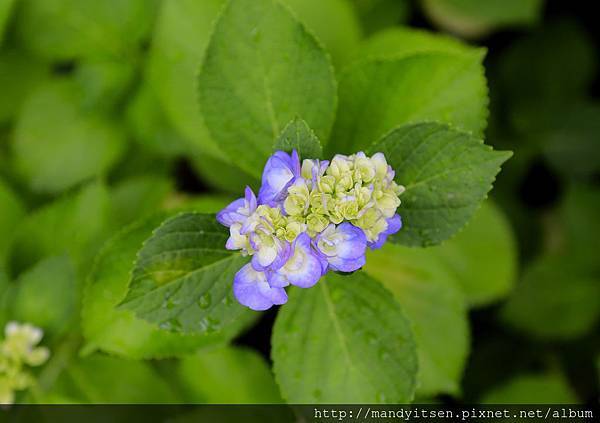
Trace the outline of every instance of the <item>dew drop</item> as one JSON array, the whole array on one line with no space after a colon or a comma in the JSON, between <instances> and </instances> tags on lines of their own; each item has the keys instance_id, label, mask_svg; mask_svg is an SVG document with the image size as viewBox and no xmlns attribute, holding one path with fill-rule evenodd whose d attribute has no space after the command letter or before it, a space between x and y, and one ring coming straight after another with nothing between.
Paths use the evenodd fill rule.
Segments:
<instances>
[{"instance_id":1,"label":"dew drop","mask_svg":"<svg viewBox=\"0 0 600 423\"><path fill-rule=\"evenodd\" d=\"M206 309L210 307L211 303L211 297L210 293L206 293L201 297L200 298L197 303L200 308L202 309Z\"/></svg>"}]
</instances>

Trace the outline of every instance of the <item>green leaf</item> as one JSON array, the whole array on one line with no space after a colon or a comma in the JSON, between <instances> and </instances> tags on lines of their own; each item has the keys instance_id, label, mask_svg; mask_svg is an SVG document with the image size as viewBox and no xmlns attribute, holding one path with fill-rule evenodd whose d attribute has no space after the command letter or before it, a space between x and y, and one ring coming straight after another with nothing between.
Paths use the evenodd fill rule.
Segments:
<instances>
[{"instance_id":1,"label":"green leaf","mask_svg":"<svg viewBox=\"0 0 600 423\"><path fill-rule=\"evenodd\" d=\"M24 55L21 51L15 50L2 50L0 53L0 82L0 91L3 95L0 98L0 124L6 123L16 117L29 93L35 90L37 86L47 78L48 70L46 66L31 58Z\"/></svg>"},{"instance_id":2,"label":"green leaf","mask_svg":"<svg viewBox=\"0 0 600 423\"><path fill-rule=\"evenodd\" d=\"M402 23L408 20L410 13L410 4L408 0L352 0L356 8L365 31L368 34L374 33L384 28Z\"/></svg>"},{"instance_id":3,"label":"green leaf","mask_svg":"<svg viewBox=\"0 0 600 423\"><path fill-rule=\"evenodd\" d=\"M462 54L469 55L474 54L478 50L452 37L432 32L414 28L406 27L394 27L380 32L365 40L355 54L356 58L366 58L370 57L379 58L392 57L396 59L420 53L442 52L459 55Z\"/></svg>"},{"instance_id":4,"label":"green leaf","mask_svg":"<svg viewBox=\"0 0 600 423\"><path fill-rule=\"evenodd\" d=\"M218 20L206 53L199 80L200 102L207 125L213 137L232 160L244 170L258 177L266 160L271 153L274 140L289 121L296 117L304 119L320 139L327 139L334 119L336 104L336 85L330 60L318 43L286 9L275 0L231 0Z\"/></svg>"},{"instance_id":5,"label":"green leaf","mask_svg":"<svg viewBox=\"0 0 600 423\"><path fill-rule=\"evenodd\" d=\"M46 256L59 255L68 252L77 265L84 268L104 238L110 212L110 204L107 191L103 185L92 183L73 195L66 196L37 210L25 217L16 229L15 236L10 252L12 274L17 274Z\"/></svg>"},{"instance_id":6,"label":"green leaf","mask_svg":"<svg viewBox=\"0 0 600 423\"><path fill-rule=\"evenodd\" d=\"M492 187L492 183L502 164L510 157L512 153L494 151L478 138L440 123L422 123L401 127L389 133L380 141L371 147L371 153L378 152L384 153L389 163L396 172L395 180L406 187L406 191L401 197L402 203L398 211L403 218L403 229L391 239L395 242L410 246L428 246L437 244L451 237L469 221Z\"/></svg>"},{"instance_id":7,"label":"green leaf","mask_svg":"<svg viewBox=\"0 0 600 423\"><path fill-rule=\"evenodd\" d=\"M21 201L9 186L0 178L0 264L0 268L2 268L4 264L6 255L10 244L11 237L18 222L22 219L25 212L24 207Z\"/></svg>"},{"instance_id":8,"label":"green leaf","mask_svg":"<svg viewBox=\"0 0 600 423\"><path fill-rule=\"evenodd\" d=\"M482 204L481 208L477 211L468 225L452 239L440 245L429 250L439 258L455 276L470 306L481 306L486 305L507 295L513 287L516 278L517 268L517 245L510 224L499 208L489 200Z\"/></svg>"},{"instance_id":9,"label":"green leaf","mask_svg":"<svg viewBox=\"0 0 600 423\"><path fill-rule=\"evenodd\" d=\"M448 30L464 37L475 38L481 37L498 28L516 26L528 26L537 22L541 15L544 0L487 0L483 2L479 0L422 0L423 8L432 21L442 28Z\"/></svg>"},{"instance_id":10,"label":"green leaf","mask_svg":"<svg viewBox=\"0 0 600 423\"><path fill-rule=\"evenodd\" d=\"M329 0L324 2L319 0L282 0L288 6L305 26L314 34L332 56L333 63L337 66L343 65L357 46L362 36L361 24L355 10L348 0Z\"/></svg>"},{"instance_id":11,"label":"green leaf","mask_svg":"<svg viewBox=\"0 0 600 423\"><path fill-rule=\"evenodd\" d=\"M121 130L105 117L84 112L79 105L81 92L71 81L57 80L43 86L36 90L26 101L16 127L13 143L16 165L32 189L39 192L56 193L99 175L104 175L122 154L125 141L124 135Z\"/></svg>"},{"instance_id":12,"label":"green leaf","mask_svg":"<svg viewBox=\"0 0 600 423\"><path fill-rule=\"evenodd\" d=\"M75 81L81 89L84 97L81 103L84 109L91 111L95 110L110 111L121 102L130 88L132 83L136 77L136 68L133 63L124 61L104 60L86 60L79 64L74 75Z\"/></svg>"},{"instance_id":13,"label":"green leaf","mask_svg":"<svg viewBox=\"0 0 600 423\"><path fill-rule=\"evenodd\" d=\"M463 371L469 351L469 330L466 304L457 279L437 257L431 250L415 249L388 244L381 249L369 252L365 271L377 279L394 294L412 325L419 362L417 378L417 396L431 396L441 393L458 394Z\"/></svg>"},{"instance_id":14,"label":"green leaf","mask_svg":"<svg viewBox=\"0 0 600 423\"><path fill-rule=\"evenodd\" d=\"M197 84L198 67L204 56L214 21L225 2L224 0L181 0L162 2L149 56L148 73L150 83L164 108L164 112L177 130L188 140L205 154L225 161L227 159L210 135L205 125L198 103L197 92L194 88Z\"/></svg>"},{"instance_id":15,"label":"green leaf","mask_svg":"<svg viewBox=\"0 0 600 423\"><path fill-rule=\"evenodd\" d=\"M489 404L577 404L579 401L575 393L563 376L555 373L546 373L544 374L528 374L518 375L502 385L493 389L484 396L482 402Z\"/></svg>"},{"instance_id":16,"label":"green leaf","mask_svg":"<svg viewBox=\"0 0 600 423\"><path fill-rule=\"evenodd\" d=\"M502 311L503 321L520 331L537 338L548 339L570 339L581 336L593 328L600 316L600 280L597 276L591 275L576 262L568 256L547 255L538 258L526 268L520 282L506 304Z\"/></svg>"},{"instance_id":17,"label":"green leaf","mask_svg":"<svg viewBox=\"0 0 600 423\"><path fill-rule=\"evenodd\" d=\"M166 177L150 175L141 175L126 179L117 184L112 190L111 194L112 212L112 221L115 227L121 227L134 221L140 218L154 213L165 205L167 196L174 190L173 181Z\"/></svg>"},{"instance_id":18,"label":"green leaf","mask_svg":"<svg viewBox=\"0 0 600 423\"><path fill-rule=\"evenodd\" d=\"M289 152L295 149L298 153L301 159L320 158L322 157L322 148L319 140L307 124L306 122L300 119L295 119L287 124L275 142L274 150L279 150Z\"/></svg>"},{"instance_id":19,"label":"green leaf","mask_svg":"<svg viewBox=\"0 0 600 423\"><path fill-rule=\"evenodd\" d=\"M88 353L96 349L100 349L110 353L135 358L146 358L167 357L188 354L204 346L225 343L239 333L241 328L237 326L224 331L201 334L185 334L168 331L137 317L133 311L117 307L126 296L130 280L130 272L138 251L146 240L152 236L152 232L164 219L164 215L157 215L135 223L129 226L107 243L99 255L89 276L84 295L82 318L83 333L87 341L82 353Z\"/></svg>"},{"instance_id":20,"label":"green leaf","mask_svg":"<svg viewBox=\"0 0 600 423\"><path fill-rule=\"evenodd\" d=\"M40 399L40 403L61 403L104 404L143 404L156 403L167 404L181 401L174 393L172 388L148 363L99 355L79 359L71 363L61 374L51 390Z\"/></svg>"},{"instance_id":21,"label":"green leaf","mask_svg":"<svg viewBox=\"0 0 600 423\"><path fill-rule=\"evenodd\" d=\"M282 403L279 391L269 367L263 358L252 350L244 348L227 346L219 348L202 351L194 355L184 357L177 365L175 372L176 377L183 390L185 402L190 403L238 404L277 403Z\"/></svg>"},{"instance_id":22,"label":"green leaf","mask_svg":"<svg viewBox=\"0 0 600 423\"><path fill-rule=\"evenodd\" d=\"M185 213L168 220L156 230L153 236L145 242L143 247L139 252L127 295L121 307L135 312L137 316L164 329L176 332L203 334L242 327L254 314L239 304L233 297L232 283L234 275L246 262L246 258L225 249L228 231L217 222L215 216L211 214Z\"/></svg>"},{"instance_id":23,"label":"green leaf","mask_svg":"<svg viewBox=\"0 0 600 423\"><path fill-rule=\"evenodd\" d=\"M338 117L335 124L331 141L328 145L329 154L342 153L353 153L367 148L389 131L403 124L427 121L440 121L480 135L485 130L487 115L487 90L483 68L481 64L482 54L478 51L474 54L425 53L397 59L374 59L357 63L346 70L341 77L339 92L340 97Z\"/></svg>"},{"instance_id":24,"label":"green leaf","mask_svg":"<svg viewBox=\"0 0 600 423\"><path fill-rule=\"evenodd\" d=\"M73 323L77 306L77 276L75 267L70 258L66 255L48 257L40 262L21 275L17 281L16 293L12 301L12 318L18 321L31 323L42 328L47 332L55 336L63 333L69 325Z\"/></svg>"},{"instance_id":25,"label":"green leaf","mask_svg":"<svg viewBox=\"0 0 600 423\"><path fill-rule=\"evenodd\" d=\"M158 96L152 86L148 82L143 82L127 106L125 114L126 121L134 139L140 148L162 156L171 157L181 155L189 151L189 147L188 142L175 130L165 114L163 104L161 104ZM170 2L167 4L177 4L177 2Z\"/></svg>"},{"instance_id":26,"label":"green leaf","mask_svg":"<svg viewBox=\"0 0 600 423\"><path fill-rule=\"evenodd\" d=\"M5 32L8 25L10 21L16 0L2 0L0 3L0 46L2 46L3 41Z\"/></svg>"},{"instance_id":27,"label":"green leaf","mask_svg":"<svg viewBox=\"0 0 600 423\"><path fill-rule=\"evenodd\" d=\"M127 1L113 0L99 2L92 0L21 0L17 30L23 46L40 57L50 61L61 61L81 58L95 57L128 58L140 48L143 41L149 33L155 13L157 2L153 0L131 0Z\"/></svg>"},{"instance_id":28,"label":"green leaf","mask_svg":"<svg viewBox=\"0 0 600 423\"><path fill-rule=\"evenodd\" d=\"M276 378L284 398L291 403L406 403L412 400L415 388L417 368L417 359L412 332L400 306L377 281L361 272L346 276L330 273L314 287L306 290L291 289L288 303L280 309L274 328L272 340L272 354Z\"/></svg>"}]
</instances>

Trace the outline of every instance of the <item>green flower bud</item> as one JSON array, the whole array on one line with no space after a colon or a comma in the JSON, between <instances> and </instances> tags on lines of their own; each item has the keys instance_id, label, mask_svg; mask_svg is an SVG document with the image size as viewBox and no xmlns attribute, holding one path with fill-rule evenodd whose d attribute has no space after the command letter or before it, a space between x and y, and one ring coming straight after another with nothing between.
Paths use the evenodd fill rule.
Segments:
<instances>
[{"instance_id":1,"label":"green flower bud","mask_svg":"<svg viewBox=\"0 0 600 423\"><path fill-rule=\"evenodd\" d=\"M284 202L284 208L287 214L291 216L303 216L307 213L310 203L310 193L307 185L304 180L299 180L288 189L288 195Z\"/></svg>"},{"instance_id":2,"label":"green flower bud","mask_svg":"<svg viewBox=\"0 0 600 423\"><path fill-rule=\"evenodd\" d=\"M362 181L364 183L370 183L374 179L376 174L375 167L371 160L363 154L362 156L356 156L354 163L354 179L358 181Z\"/></svg>"},{"instance_id":3,"label":"green flower bud","mask_svg":"<svg viewBox=\"0 0 600 423\"><path fill-rule=\"evenodd\" d=\"M334 156L329 165L327 169L326 174L331 175L338 179L344 176L352 173L353 167L353 161L348 157L340 154Z\"/></svg>"},{"instance_id":4,"label":"green flower bud","mask_svg":"<svg viewBox=\"0 0 600 423\"><path fill-rule=\"evenodd\" d=\"M383 216L378 210L374 209L367 209L360 217L353 222L356 226L360 227L364 231L368 241L375 241L381 233L387 229L387 224L386 220Z\"/></svg>"},{"instance_id":5,"label":"green flower bud","mask_svg":"<svg viewBox=\"0 0 600 423\"><path fill-rule=\"evenodd\" d=\"M320 214L312 213L307 216L307 226L310 236L314 236L314 234L322 232L330 223L329 219L325 216Z\"/></svg>"},{"instance_id":6,"label":"green flower bud","mask_svg":"<svg viewBox=\"0 0 600 423\"><path fill-rule=\"evenodd\" d=\"M387 190L389 191L384 192L381 197L377 199L376 204L377 209L380 211L385 218L390 218L395 215L396 210L400 204L400 201L397 195L391 190Z\"/></svg>"}]
</instances>

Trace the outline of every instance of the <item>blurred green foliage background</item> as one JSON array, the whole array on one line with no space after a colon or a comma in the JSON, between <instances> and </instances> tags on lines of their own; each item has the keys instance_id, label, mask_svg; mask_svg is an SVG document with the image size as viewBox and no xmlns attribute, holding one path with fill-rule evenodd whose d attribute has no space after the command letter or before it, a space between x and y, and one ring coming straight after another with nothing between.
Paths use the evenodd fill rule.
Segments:
<instances>
[{"instance_id":1,"label":"blurred green foliage background","mask_svg":"<svg viewBox=\"0 0 600 423\"><path fill-rule=\"evenodd\" d=\"M128 224L163 212L186 209L215 213L248 184L256 188L258 180L225 157L205 127L197 99L197 74L222 0L0 0L0 325L12 320L34 323L45 330L44 344L53 351L49 363L36 370L37 386L18 395L19 402L276 402L282 401L269 366L269 339L274 313L265 313L251 331L228 346L199 351L192 341L184 358L170 358L170 338L161 339L148 356L142 339L156 340L148 327L138 325L134 335L126 328L127 314L111 315L115 303L110 289L118 290L135 251L124 242L114 254L102 245ZM402 306L416 315L431 316L438 302L451 305L451 314L468 314L468 322L423 329L422 341L430 344L443 368L446 355L455 353L467 359L464 368L437 371L459 374L446 380L430 375L441 389L420 394L416 401L516 403L523 402L596 402L599 395L600 351L600 242L600 110L598 69L599 33L594 33L590 2L527 0L282 0L330 52L337 75L348 65L367 56L399 55L416 47L464 50L464 43L487 47L485 65L490 95L489 125L485 137L488 144L515 152L497 179L492 196L471 224L450 243L420 251L395 246L408 271L405 275L386 274L388 256L374 254L367 271L392 281L388 287L400 298L407 292L432 292L429 308L408 301ZM96 277L112 288L97 284L84 294L99 297L98 310L127 329L122 333L105 321L80 322L84 286ZM456 281L468 292L465 306L448 285ZM105 274L89 275L97 253ZM446 350L455 336L465 340L459 352ZM138 232L145 236L153 226L146 224Z\"/></svg>"}]
</instances>

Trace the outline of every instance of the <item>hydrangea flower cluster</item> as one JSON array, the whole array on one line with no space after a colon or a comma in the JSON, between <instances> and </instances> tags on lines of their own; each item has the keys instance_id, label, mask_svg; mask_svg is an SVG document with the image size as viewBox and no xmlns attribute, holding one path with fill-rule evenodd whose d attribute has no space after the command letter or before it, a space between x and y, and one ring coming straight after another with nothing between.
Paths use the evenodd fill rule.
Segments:
<instances>
[{"instance_id":1,"label":"hydrangea flower cluster","mask_svg":"<svg viewBox=\"0 0 600 423\"><path fill-rule=\"evenodd\" d=\"M394 172L381 152L369 157L361 152L349 156L337 155L330 161L304 159L301 164L297 152L288 153L278 150L267 160L262 177L262 184L257 197L248 186L244 197L233 202L217 214L217 220L231 230L226 249L239 250L253 259L235 275L233 288L235 296L240 303L254 310L263 310L287 302L286 286L291 285L307 288L316 284L327 271L352 272L361 268L365 263L366 248L376 249L382 246L388 236L400 230L402 225L400 216L396 213L404 187L394 182Z\"/></svg>"},{"instance_id":2,"label":"hydrangea flower cluster","mask_svg":"<svg viewBox=\"0 0 600 423\"><path fill-rule=\"evenodd\" d=\"M26 370L26 366L38 366L46 362L49 356L49 350L45 347L37 347L43 336L42 330L30 324L20 324L16 322L8 322L5 328L5 337L0 343L0 404L12 404L14 401L14 392L26 389L34 383L34 380L30 373Z\"/></svg>"}]
</instances>

